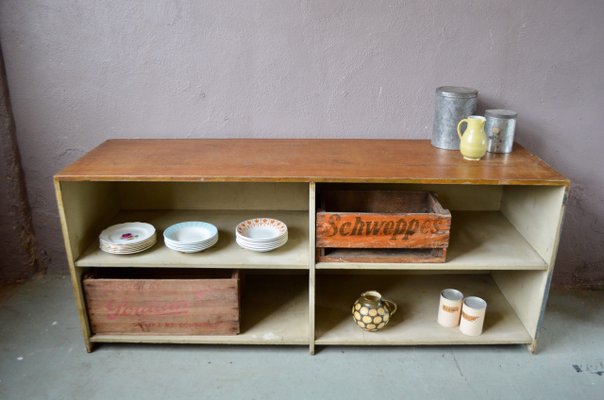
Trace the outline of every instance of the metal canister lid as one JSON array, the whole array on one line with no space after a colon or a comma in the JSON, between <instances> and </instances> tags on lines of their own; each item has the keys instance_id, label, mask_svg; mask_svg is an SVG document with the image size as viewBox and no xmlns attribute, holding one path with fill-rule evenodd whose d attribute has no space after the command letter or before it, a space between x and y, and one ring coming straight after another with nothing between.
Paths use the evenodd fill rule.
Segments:
<instances>
[{"instance_id":1,"label":"metal canister lid","mask_svg":"<svg viewBox=\"0 0 604 400\"><path fill-rule=\"evenodd\" d=\"M466 87L448 86L443 86L436 89L436 93L438 96L460 98L473 98L478 96L478 90L471 88Z\"/></svg>"},{"instance_id":2,"label":"metal canister lid","mask_svg":"<svg viewBox=\"0 0 604 400\"><path fill-rule=\"evenodd\" d=\"M485 110L485 116L488 117L503 119L516 119L517 117L517 112L511 110L501 109L488 109L490 110Z\"/></svg>"}]
</instances>

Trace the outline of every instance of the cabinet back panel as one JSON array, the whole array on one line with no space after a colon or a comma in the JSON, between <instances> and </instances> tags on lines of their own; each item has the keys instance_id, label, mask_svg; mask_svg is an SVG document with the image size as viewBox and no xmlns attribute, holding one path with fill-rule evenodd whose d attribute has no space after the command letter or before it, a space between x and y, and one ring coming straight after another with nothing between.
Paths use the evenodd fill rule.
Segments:
<instances>
[{"instance_id":1,"label":"cabinet back panel","mask_svg":"<svg viewBox=\"0 0 604 400\"><path fill-rule=\"evenodd\" d=\"M499 210L500 206L502 191L501 186L489 185L460 185L438 184L317 184L319 195L321 190L391 190L414 191L429 191L437 193L439 202L447 209L455 211Z\"/></svg>"},{"instance_id":2,"label":"cabinet back panel","mask_svg":"<svg viewBox=\"0 0 604 400\"><path fill-rule=\"evenodd\" d=\"M231 183L203 182L121 182L116 183L122 209L199 209L212 210L216 209L233 210L243 209L292 210L308 210L308 183L251 183L237 182Z\"/></svg>"}]
</instances>

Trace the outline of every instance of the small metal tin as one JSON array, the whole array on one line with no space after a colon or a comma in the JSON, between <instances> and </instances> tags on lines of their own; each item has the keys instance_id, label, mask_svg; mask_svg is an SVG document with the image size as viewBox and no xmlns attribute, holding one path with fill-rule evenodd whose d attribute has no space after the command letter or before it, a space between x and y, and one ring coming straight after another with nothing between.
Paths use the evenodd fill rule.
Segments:
<instances>
[{"instance_id":1,"label":"small metal tin","mask_svg":"<svg viewBox=\"0 0 604 400\"><path fill-rule=\"evenodd\" d=\"M515 111L502 109L491 109L485 111L486 122L485 125L485 132L488 138L488 144L487 151L493 153L510 153L512 150L514 139L514 135L517 117L517 113Z\"/></svg>"},{"instance_id":2,"label":"small metal tin","mask_svg":"<svg viewBox=\"0 0 604 400\"><path fill-rule=\"evenodd\" d=\"M474 114L476 110L478 90L472 88L451 86L443 86L436 89L435 115L431 142L434 147L449 150L459 150L460 141L457 132L457 125L460 120Z\"/></svg>"}]
</instances>

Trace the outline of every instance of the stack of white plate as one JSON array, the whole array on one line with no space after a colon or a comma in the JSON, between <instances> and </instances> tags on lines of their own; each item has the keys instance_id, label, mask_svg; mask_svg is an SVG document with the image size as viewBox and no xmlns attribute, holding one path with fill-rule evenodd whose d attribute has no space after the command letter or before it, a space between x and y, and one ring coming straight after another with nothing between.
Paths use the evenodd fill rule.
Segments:
<instances>
[{"instance_id":1,"label":"stack of white plate","mask_svg":"<svg viewBox=\"0 0 604 400\"><path fill-rule=\"evenodd\" d=\"M195 221L189 221L173 225L166 229L163 234L165 243L167 247L173 250L185 253L194 253L202 251L216 244L218 240L218 232L217 227L207 222Z\"/></svg>"},{"instance_id":2,"label":"stack of white plate","mask_svg":"<svg viewBox=\"0 0 604 400\"><path fill-rule=\"evenodd\" d=\"M282 222L278 220L270 218L256 218L241 222L236 229L236 241L242 248L258 252L267 252L278 248L284 245L288 239L288 230L286 225Z\"/></svg>"},{"instance_id":3,"label":"stack of white plate","mask_svg":"<svg viewBox=\"0 0 604 400\"><path fill-rule=\"evenodd\" d=\"M130 222L110 226L101 232L99 236L100 245L100 249L105 252L113 254L134 254L148 249L156 243L156 230L151 224L139 222Z\"/></svg>"}]
</instances>

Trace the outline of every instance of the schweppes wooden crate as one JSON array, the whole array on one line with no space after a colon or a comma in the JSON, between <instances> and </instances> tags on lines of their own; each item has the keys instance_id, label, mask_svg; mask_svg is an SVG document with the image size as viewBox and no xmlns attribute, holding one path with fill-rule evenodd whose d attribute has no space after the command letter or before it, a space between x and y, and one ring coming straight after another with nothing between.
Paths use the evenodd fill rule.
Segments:
<instances>
[{"instance_id":1,"label":"schweppes wooden crate","mask_svg":"<svg viewBox=\"0 0 604 400\"><path fill-rule=\"evenodd\" d=\"M320 193L320 203L316 217L316 241L318 261L331 262L444 262L449 241L451 221L451 213L438 202L435 193L422 191L350 190L334 190Z\"/></svg>"},{"instance_id":2,"label":"schweppes wooden crate","mask_svg":"<svg viewBox=\"0 0 604 400\"><path fill-rule=\"evenodd\" d=\"M99 268L95 272L86 274L83 279L83 284L91 329L94 334L179 335L232 335L240 332L240 285L239 272L235 270L142 270L137 268L111 269Z\"/></svg>"}]
</instances>

